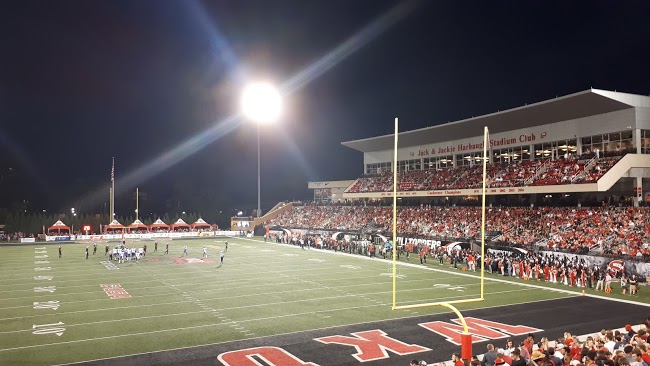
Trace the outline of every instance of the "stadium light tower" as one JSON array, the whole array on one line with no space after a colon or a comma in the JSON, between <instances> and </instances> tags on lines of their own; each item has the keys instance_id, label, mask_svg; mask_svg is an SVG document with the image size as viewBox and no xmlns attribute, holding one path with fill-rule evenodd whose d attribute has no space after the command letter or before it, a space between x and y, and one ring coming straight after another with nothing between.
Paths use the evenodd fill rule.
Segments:
<instances>
[{"instance_id":1,"label":"stadium light tower","mask_svg":"<svg viewBox=\"0 0 650 366\"><path fill-rule=\"evenodd\" d=\"M245 116L255 122L257 126L257 153L258 167L257 171L258 185L257 194L258 198L257 207L257 217L261 217L261 204L260 153L260 134L259 132L261 124L269 124L275 122L281 114L282 106L282 98L277 88L272 84L265 82L258 82L247 85L242 94L241 103L242 112Z\"/></svg>"}]
</instances>

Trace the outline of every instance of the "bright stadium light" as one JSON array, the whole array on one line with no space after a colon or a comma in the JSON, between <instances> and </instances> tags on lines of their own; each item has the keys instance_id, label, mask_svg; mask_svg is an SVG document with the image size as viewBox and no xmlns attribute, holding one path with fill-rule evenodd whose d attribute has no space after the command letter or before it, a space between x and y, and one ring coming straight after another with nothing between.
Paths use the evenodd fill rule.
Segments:
<instances>
[{"instance_id":1,"label":"bright stadium light","mask_svg":"<svg viewBox=\"0 0 650 366\"><path fill-rule=\"evenodd\" d=\"M267 124L275 122L280 116L282 109L282 98L277 88L269 83L263 82L259 82L248 85L242 93L241 104L242 111L245 116L257 123L257 142L258 164L258 192L257 218L261 217L261 179L260 168L261 164L260 160L260 139L259 128L260 124Z\"/></svg>"},{"instance_id":2,"label":"bright stadium light","mask_svg":"<svg viewBox=\"0 0 650 366\"><path fill-rule=\"evenodd\" d=\"M242 110L245 116L258 123L271 123L276 121L280 115L282 108L282 102L280 94L277 88L269 83L263 82L259 82L248 85L244 90L242 94L241 103Z\"/></svg>"}]
</instances>

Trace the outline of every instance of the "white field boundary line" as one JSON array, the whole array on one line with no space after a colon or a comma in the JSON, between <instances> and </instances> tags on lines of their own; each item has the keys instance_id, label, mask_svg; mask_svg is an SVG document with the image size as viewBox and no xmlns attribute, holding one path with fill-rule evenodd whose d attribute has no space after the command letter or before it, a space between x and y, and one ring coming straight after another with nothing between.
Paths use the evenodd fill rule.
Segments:
<instances>
[{"instance_id":1,"label":"white field boundary line","mask_svg":"<svg viewBox=\"0 0 650 366\"><path fill-rule=\"evenodd\" d=\"M91 338L69 341L48 343L0 349L1 352L39 347L51 346L86 342L126 337L153 334L176 331L209 327L221 325L229 322L218 322L218 323L198 325L196 326L182 327L152 331L125 334L110 336ZM250 319L240 320L236 323L246 323L284 318L317 314L322 314L354 309L362 309L382 306L386 305L373 304L371 305L363 305L359 306L311 311L299 313L295 313ZM351 324L352 325L364 324L389 320L396 320L410 318L415 316L407 316L409 317L394 318ZM337 326L327 327L321 329L327 329L342 326L337 324ZM504 292L489 293L495 295L499 294ZM508 292L515 292L520 290L509 290ZM297 331L283 334L298 333ZM229 309L237 309L242 307L235 307ZM549 301L548 300L535 301L533 302ZM505 306L502 303L499 307ZM447 313L446 310L440 313ZM284 334L273 335L278 336ZM198 347L193 346L187 348ZM507 304L510 305L517 305L515 304Z\"/></svg>"},{"instance_id":2,"label":"white field boundary line","mask_svg":"<svg viewBox=\"0 0 650 366\"><path fill-rule=\"evenodd\" d=\"M155 352L167 352L185 350L195 348L233 343L251 339L261 340L266 338L270 338L295 334L299 334L308 332L321 331L331 329L335 329L344 326L358 326L384 322L389 321L396 321L421 317L424 315L408 315L410 316L399 317L388 319L375 320L345 325L335 325L326 327L316 328L305 331L297 331L281 333L269 336L250 338L245 338L224 342L202 344L193 346L181 347L174 348L157 351L153 351L103 358L99 359L87 360L69 363L53 365L54 366L69 366L92 362L111 360L148 354ZM501 304L482 308L483 309L487 309L512 305L516 305L535 304L548 301L554 301L558 298L552 298L554 299L549 299L529 301L518 303L513 303L506 305ZM453 313L454 312L444 309L439 314ZM41 346L54 345L52 344L46 344ZM30 347L38 347L36 346L27 346ZM493 295L497 293L489 293Z\"/></svg>"},{"instance_id":3,"label":"white field boundary line","mask_svg":"<svg viewBox=\"0 0 650 366\"><path fill-rule=\"evenodd\" d=\"M506 280L491 278L486 276L484 280L495 282L505 283L517 286L540 289L542 290L554 292L560 292L576 296L580 296L580 293L574 291L563 289L555 289L533 284L520 283ZM410 263L397 262L398 265L424 269L430 271L446 273L453 273L459 276L470 277L476 280L480 280L479 276L467 274L460 272L449 271ZM590 294L585 294L585 296L610 301L620 302L648 307L650 307L650 304L641 302L623 299L612 298L600 295ZM341 255L358 257L359 259L384 261L392 263L392 260L376 258L371 258L354 254L351 254L339 252L333 252L325 250L318 250L323 253L327 253L331 255ZM254 241L259 243L263 243L262 241L245 238L239 238L242 240ZM280 245L288 247L293 247L291 244L282 244L270 243L276 245Z\"/></svg>"}]
</instances>

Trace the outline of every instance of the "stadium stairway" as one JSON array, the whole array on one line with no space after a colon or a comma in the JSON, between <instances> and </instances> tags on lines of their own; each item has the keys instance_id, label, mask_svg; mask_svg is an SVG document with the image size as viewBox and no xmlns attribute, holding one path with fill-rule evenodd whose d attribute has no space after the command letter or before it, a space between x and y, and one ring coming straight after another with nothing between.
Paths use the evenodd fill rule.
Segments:
<instances>
[{"instance_id":1,"label":"stadium stairway","mask_svg":"<svg viewBox=\"0 0 650 366\"><path fill-rule=\"evenodd\" d=\"M253 227L257 227L259 225L263 224L263 223L276 218L280 216L287 211L293 209L293 203L291 202L287 203L285 202L280 202L260 218L255 218L253 223Z\"/></svg>"}]
</instances>

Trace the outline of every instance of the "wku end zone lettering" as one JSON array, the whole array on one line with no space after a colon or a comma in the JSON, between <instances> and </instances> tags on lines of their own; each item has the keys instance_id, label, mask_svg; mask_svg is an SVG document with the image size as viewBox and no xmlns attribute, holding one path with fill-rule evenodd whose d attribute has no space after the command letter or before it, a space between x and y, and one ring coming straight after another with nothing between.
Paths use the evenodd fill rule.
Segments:
<instances>
[{"instance_id":1,"label":"wku end zone lettering","mask_svg":"<svg viewBox=\"0 0 650 366\"><path fill-rule=\"evenodd\" d=\"M354 337L342 336L340 335L318 338L314 340L326 344L338 344L356 347L357 353L351 355L361 362L365 362L389 358L387 350L399 355L406 355L431 350L428 348L417 345L413 345L407 344L393 338L387 336L386 333L380 330L372 330L368 331L351 333Z\"/></svg>"},{"instance_id":2,"label":"wku end zone lettering","mask_svg":"<svg viewBox=\"0 0 650 366\"><path fill-rule=\"evenodd\" d=\"M384 331L376 329L367 331L350 333L353 337L338 335L317 338L313 340L326 344L335 344L353 346L357 353L352 355L359 362L375 361L389 358L388 351L401 356L421 352L430 351L432 349L414 344L408 344L387 336ZM303 361L299 358L281 348L268 346L244 349L222 353L218 356L218 360L225 366L319 366L318 364ZM512 325L469 317L465 319L474 341L478 342L543 331L544 330L521 325ZM463 328L458 319L451 319L455 324L439 321L418 324L419 326L445 337L447 341L460 346Z\"/></svg>"},{"instance_id":3,"label":"wku end zone lettering","mask_svg":"<svg viewBox=\"0 0 650 366\"><path fill-rule=\"evenodd\" d=\"M263 365L252 357L256 357L262 360L269 366L320 366L317 364L308 362L304 362L292 354L281 348L275 347L256 347L223 353L218 356L218 360L225 366L258 366Z\"/></svg>"},{"instance_id":4,"label":"wku end zone lettering","mask_svg":"<svg viewBox=\"0 0 650 366\"><path fill-rule=\"evenodd\" d=\"M520 335L542 331L544 330L521 325L514 326L502 323L473 318L465 318L469 331L472 335L474 342L480 342L492 339L498 339L514 335ZM418 324L431 331L446 337L446 340L456 345L461 345L461 335L464 329L458 318L451 320L458 324L452 324L440 321Z\"/></svg>"}]
</instances>

